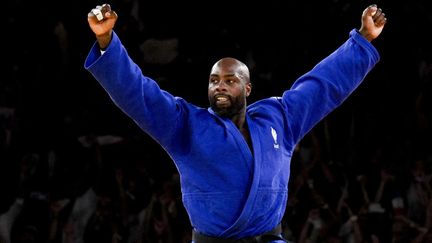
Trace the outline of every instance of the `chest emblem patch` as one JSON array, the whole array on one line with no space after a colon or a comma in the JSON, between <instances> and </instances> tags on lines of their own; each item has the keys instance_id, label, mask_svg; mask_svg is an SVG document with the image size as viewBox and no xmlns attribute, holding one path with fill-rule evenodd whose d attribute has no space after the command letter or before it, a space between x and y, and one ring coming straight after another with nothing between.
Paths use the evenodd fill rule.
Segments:
<instances>
[{"instance_id":1,"label":"chest emblem patch","mask_svg":"<svg viewBox=\"0 0 432 243\"><path fill-rule=\"evenodd\" d=\"M279 145L277 141L277 134L276 130L272 127L270 127L271 129L271 134L273 138L274 141L273 146L275 149L279 149L280 146Z\"/></svg>"}]
</instances>

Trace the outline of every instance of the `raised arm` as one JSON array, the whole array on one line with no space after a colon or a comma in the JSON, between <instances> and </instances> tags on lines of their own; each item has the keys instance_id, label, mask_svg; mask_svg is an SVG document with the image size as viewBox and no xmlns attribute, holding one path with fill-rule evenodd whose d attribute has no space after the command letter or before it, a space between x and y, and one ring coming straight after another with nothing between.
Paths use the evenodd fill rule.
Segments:
<instances>
[{"instance_id":1,"label":"raised arm","mask_svg":"<svg viewBox=\"0 0 432 243\"><path fill-rule=\"evenodd\" d=\"M360 84L366 76L379 60L380 56L377 50L370 42L380 35L386 22L385 14L375 5L371 5L364 10L361 17L361 25L360 29L354 29L350 32L349 39L336 50L316 65L313 69L302 76L294 83L290 90L285 91L282 98L285 107L287 118L290 124L290 134L294 142L298 142L314 126L329 113L339 106Z\"/></svg>"},{"instance_id":2,"label":"raised arm","mask_svg":"<svg viewBox=\"0 0 432 243\"><path fill-rule=\"evenodd\" d=\"M140 126L145 131L159 142L166 145L172 139L177 127L183 120L178 117L182 114L183 100L176 97L161 89L155 80L142 74L141 68L134 62L121 42L119 36L115 33L114 29L118 16L111 8L109 4L103 4L91 10L88 14L88 22L91 29L95 35L97 41L91 49L85 61L84 67L90 72L106 91L117 106Z\"/></svg>"}]
</instances>

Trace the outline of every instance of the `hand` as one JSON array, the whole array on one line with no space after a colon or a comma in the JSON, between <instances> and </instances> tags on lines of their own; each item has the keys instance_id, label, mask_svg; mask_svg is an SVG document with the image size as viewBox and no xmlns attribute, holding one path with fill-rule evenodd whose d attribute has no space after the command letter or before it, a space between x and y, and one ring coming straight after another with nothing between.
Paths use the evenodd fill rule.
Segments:
<instances>
[{"instance_id":1,"label":"hand","mask_svg":"<svg viewBox=\"0 0 432 243\"><path fill-rule=\"evenodd\" d=\"M97 6L88 13L88 22L91 29L95 34L98 42L101 49L105 49L109 44L111 40L112 34L112 29L113 29L118 17L115 11L111 10L111 6L108 4L104 4L101 6ZM99 21L98 16L100 19Z\"/></svg>"},{"instance_id":2,"label":"hand","mask_svg":"<svg viewBox=\"0 0 432 243\"><path fill-rule=\"evenodd\" d=\"M369 42L378 37L382 31L387 21L387 19L382 11L382 9L377 7L377 5L373 4L366 8L363 12L361 22L362 22L361 27L359 31Z\"/></svg>"}]
</instances>

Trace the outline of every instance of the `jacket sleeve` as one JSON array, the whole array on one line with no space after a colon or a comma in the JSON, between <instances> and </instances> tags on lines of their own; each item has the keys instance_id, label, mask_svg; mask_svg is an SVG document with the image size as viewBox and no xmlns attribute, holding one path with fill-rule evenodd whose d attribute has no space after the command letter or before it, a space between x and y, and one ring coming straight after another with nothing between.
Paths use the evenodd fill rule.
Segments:
<instances>
[{"instance_id":1,"label":"jacket sleeve","mask_svg":"<svg viewBox=\"0 0 432 243\"><path fill-rule=\"evenodd\" d=\"M165 91L161 90L156 82L152 79L143 75L141 70L137 64L131 59L115 32L113 32L113 37L109 46L102 56L96 42L92 47L85 62L84 66L94 77L106 91L117 106L130 117L145 131L159 142L163 144L167 139L171 137L180 120L178 119L181 114L180 98L175 97Z\"/></svg>"},{"instance_id":2,"label":"jacket sleeve","mask_svg":"<svg viewBox=\"0 0 432 243\"><path fill-rule=\"evenodd\" d=\"M379 60L379 55L374 46L370 43L354 28L349 35L349 39L331 54L316 65L313 69L297 79L291 88L283 93L282 97L282 101L285 111L286 118L289 125L289 130L292 142L296 143L322 119L342 103L360 84L369 72Z\"/></svg>"}]
</instances>

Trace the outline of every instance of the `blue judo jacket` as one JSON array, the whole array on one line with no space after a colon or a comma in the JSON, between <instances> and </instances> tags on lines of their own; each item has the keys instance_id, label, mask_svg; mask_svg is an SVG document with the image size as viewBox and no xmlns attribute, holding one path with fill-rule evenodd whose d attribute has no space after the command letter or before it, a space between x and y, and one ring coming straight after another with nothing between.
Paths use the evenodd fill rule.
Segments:
<instances>
[{"instance_id":1,"label":"blue judo jacket","mask_svg":"<svg viewBox=\"0 0 432 243\"><path fill-rule=\"evenodd\" d=\"M311 70L299 78L290 89L285 91L281 97L273 97L255 102L247 107L246 120L249 130L253 148L252 152L242 135L230 119L218 116L209 108L198 107L161 89L154 80L143 75L140 69L131 59L115 32L107 51L102 55L96 42L92 48L84 65L107 92L117 106L136 122L140 127L161 145L173 160L180 174L182 198L192 225L198 232L211 236L226 238L239 238L261 234L272 229L282 221L287 200L291 158L296 145L312 127L338 106L350 95L379 60L379 55L375 48L354 29L350 32L348 40Z\"/></svg>"}]
</instances>

